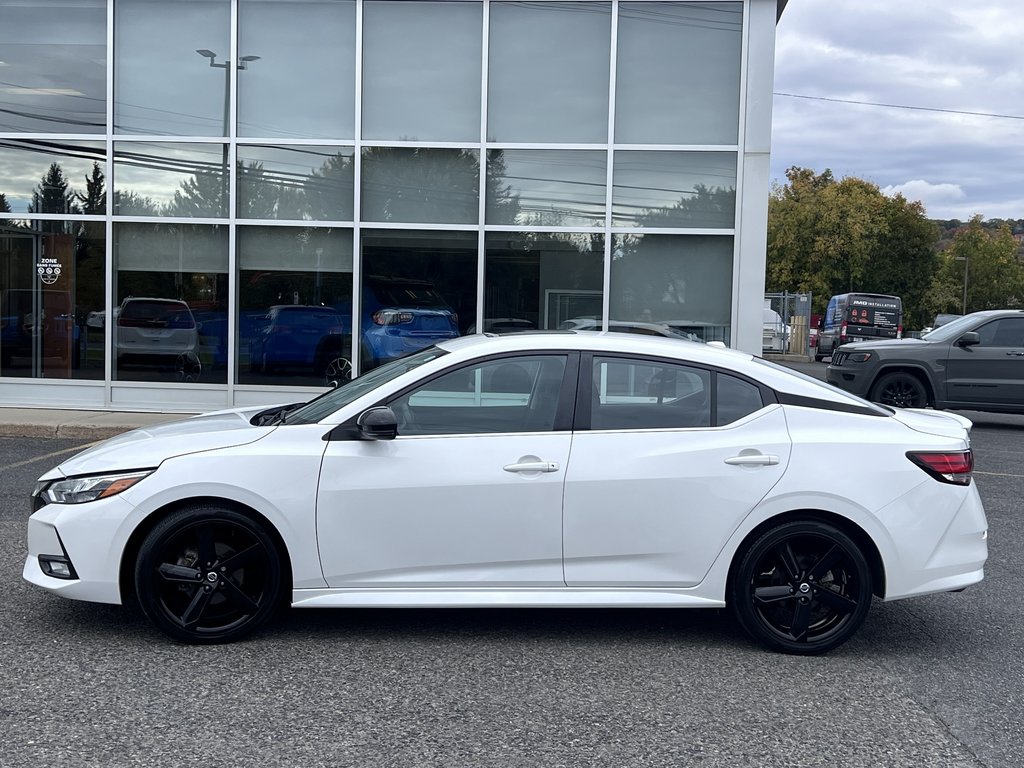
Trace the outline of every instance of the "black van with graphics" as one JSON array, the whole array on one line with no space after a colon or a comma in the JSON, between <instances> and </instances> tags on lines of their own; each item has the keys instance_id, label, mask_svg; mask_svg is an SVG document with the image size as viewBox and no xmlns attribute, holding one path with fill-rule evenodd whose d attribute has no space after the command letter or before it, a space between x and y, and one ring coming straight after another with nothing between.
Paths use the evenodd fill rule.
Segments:
<instances>
[{"instance_id":1,"label":"black van with graphics","mask_svg":"<svg viewBox=\"0 0 1024 768\"><path fill-rule=\"evenodd\" d=\"M840 346L848 342L855 342L902 338L902 302L900 297L888 295L865 293L849 293L832 296L821 322L815 356L816 362L830 356Z\"/></svg>"}]
</instances>

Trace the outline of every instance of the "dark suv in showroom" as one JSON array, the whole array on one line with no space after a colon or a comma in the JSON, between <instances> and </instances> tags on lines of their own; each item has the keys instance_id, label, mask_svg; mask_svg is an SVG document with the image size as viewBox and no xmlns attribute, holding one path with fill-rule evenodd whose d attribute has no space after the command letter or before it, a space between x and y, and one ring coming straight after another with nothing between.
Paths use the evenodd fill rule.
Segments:
<instances>
[{"instance_id":1,"label":"dark suv in showroom","mask_svg":"<svg viewBox=\"0 0 1024 768\"><path fill-rule=\"evenodd\" d=\"M926 334L921 338L844 344L833 356L826 375L828 382L849 392L889 406L915 408L963 409L1008 413L1024 413L1024 310L988 310L965 315Z\"/></svg>"}]
</instances>

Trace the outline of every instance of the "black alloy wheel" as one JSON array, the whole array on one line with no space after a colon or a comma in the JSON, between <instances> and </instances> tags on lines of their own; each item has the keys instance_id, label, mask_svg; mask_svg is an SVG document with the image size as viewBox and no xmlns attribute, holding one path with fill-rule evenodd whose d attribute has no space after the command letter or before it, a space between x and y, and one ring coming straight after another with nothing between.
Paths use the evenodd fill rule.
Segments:
<instances>
[{"instance_id":1,"label":"black alloy wheel","mask_svg":"<svg viewBox=\"0 0 1024 768\"><path fill-rule=\"evenodd\" d=\"M325 367L324 374L325 384L328 386L339 386L346 383L352 379L352 363L346 358L340 356L329 361Z\"/></svg>"},{"instance_id":2,"label":"black alloy wheel","mask_svg":"<svg viewBox=\"0 0 1024 768\"><path fill-rule=\"evenodd\" d=\"M264 623L278 607L282 581L281 561L274 541L260 524L241 513L212 506L197 506L174 512L156 525L143 541L136 564L135 580L137 596L144 613L161 630L173 639L189 644L205 644L231 642L251 633Z\"/></svg>"},{"instance_id":3,"label":"black alloy wheel","mask_svg":"<svg viewBox=\"0 0 1024 768\"><path fill-rule=\"evenodd\" d=\"M893 407L906 408L925 408L928 404L928 397L924 386L918 378L912 374L903 372L893 372L884 375L872 386L870 400Z\"/></svg>"},{"instance_id":4,"label":"black alloy wheel","mask_svg":"<svg viewBox=\"0 0 1024 768\"><path fill-rule=\"evenodd\" d=\"M809 655L823 653L841 645L855 633L866 617L872 597L871 573L865 557L853 540L835 526L816 521L795 521L780 525L759 537L742 556L732 578L729 600L734 615L749 634L770 649L787 653Z\"/></svg>"}]
</instances>

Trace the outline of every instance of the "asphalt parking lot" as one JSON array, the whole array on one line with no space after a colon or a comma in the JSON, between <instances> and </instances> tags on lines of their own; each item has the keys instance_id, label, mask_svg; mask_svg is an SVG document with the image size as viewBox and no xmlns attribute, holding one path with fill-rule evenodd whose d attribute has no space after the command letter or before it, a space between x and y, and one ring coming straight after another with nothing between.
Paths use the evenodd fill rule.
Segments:
<instances>
[{"instance_id":1,"label":"asphalt parking lot","mask_svg":"<svg viewBox=\"0 0 1024 768\"><path fill-rule=\"evenodd\" d=\"M0 766L304 765L309 766L1019 766L1024 716L1024 461L1024 418L968 413L977 422L973 433L978 484L990 518L990 555L985 581L968 591L888 604L876 601L858 637L822 659L767 654L744 637L723 611L592 610L292 611L247 643L200 648L174 645L152 630L136 609L65 602L21 581L28 494L37 476L82 445L84 440L0 438L0 581L5 587L0 617Z\"/></svg>"}]
</instances>

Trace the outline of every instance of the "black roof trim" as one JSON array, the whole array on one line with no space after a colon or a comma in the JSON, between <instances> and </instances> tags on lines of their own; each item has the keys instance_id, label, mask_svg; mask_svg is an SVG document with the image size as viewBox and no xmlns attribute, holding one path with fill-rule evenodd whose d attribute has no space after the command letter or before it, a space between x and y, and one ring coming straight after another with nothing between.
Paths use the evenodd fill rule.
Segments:
<instances>
[{"instance_id":1,"label":"black roof trim","mask_svg":"<svg viewBox=\"0 0 1024 768\"><path fill-rule=\"evenodd\" d=\"M891 415L883 409L869 404L863 406L851 403L845 403L776 391L779 403L789 405L854 414L884 417Z\"/></svg>"}]
</instances>

